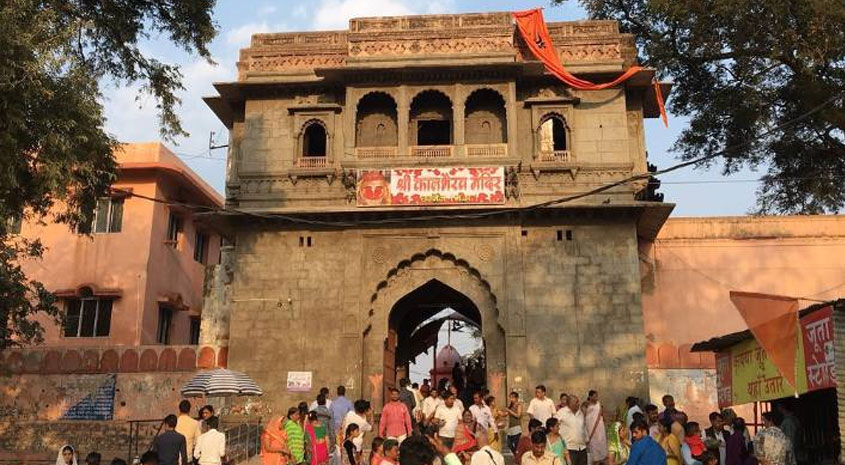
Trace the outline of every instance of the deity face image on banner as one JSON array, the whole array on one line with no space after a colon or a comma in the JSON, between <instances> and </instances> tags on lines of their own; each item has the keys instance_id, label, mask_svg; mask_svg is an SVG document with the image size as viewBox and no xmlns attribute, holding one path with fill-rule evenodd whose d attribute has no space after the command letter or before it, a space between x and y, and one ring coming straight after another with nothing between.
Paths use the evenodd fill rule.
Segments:
<instances>
[{"instance_id":1,"label":"deity face image on banner","mask_svg":"<svg viewBox=\"0 0 845 465\"><path fill-rule=\"evenodd\" d=\"M390 178L390 171L363 171L358 173L357 194L357 200L359 205L366 206L387 205L391 205Z\"/></svg>"}]
</instances>

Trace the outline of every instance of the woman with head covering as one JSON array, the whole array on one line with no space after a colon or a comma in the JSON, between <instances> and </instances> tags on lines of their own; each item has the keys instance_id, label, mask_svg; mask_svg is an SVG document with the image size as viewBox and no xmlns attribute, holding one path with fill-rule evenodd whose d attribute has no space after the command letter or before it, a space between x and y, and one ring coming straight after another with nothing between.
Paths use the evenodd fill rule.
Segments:
<instances>
[{"instance_id":1,"label":"woman with head covering","mask_svg":"<svg viewBox=\"0 0 845 465\"><path fill-rule=\"evenodd\" d=\"M55 464L56 465L78 465L76 453L74 449L71 445L64 445L59 451Z\"/></svg>"},{"instance_id":2,"label":"woman with head covering","mask_svg":"<svg viewBox=\"0 0 845 465\"><path fill-rule=\"evenodd\" d=\"M268 423L262 435L261 444L261 461L262 465L286 465L289 454L286 442L286 432L282 427L283 417L278 416L271 419Z\"/></svg>"},{"instance_id":3,"label":"woman with head covering","mask_svg":"<svg viewBox=\"0 0 845 465\"><path fill-rule=\"evenodd\" d=\"M300 410L296 407L291 407L287 413L287 417L282 426L286 432L286 439L287 447L291 455L291 460L290 465L298 465L306 462L306 454L305 433L303 429L300 425Z\"/></svg>"},{"instance_id":4,"label":"woman with head covering","mask_svg":"<svg viewBox=\"0 0 845 465\"><path fill-rule=\"evenodd\" d=\"M629 439L630 435L623 421L619 421L620 416L617 413L617 420L613 422L609 425L607 433L608 445L608 454L607 461L608 465L622 465L627 462L630 452L631 444Z\"/></svg>"},{"instance_id":5,"label":"woman with head covering","mask_svg":"<svg viewBox=\"0 0 845 465\"><path fill-rule=\"evenodd\" d=\"M311 465L325 465L329 460L329 449L328 430L321 420L316 411L311 411L309 415L305 430L307 434L310 447L310 461Z\"/></svg>"}]
</instances>

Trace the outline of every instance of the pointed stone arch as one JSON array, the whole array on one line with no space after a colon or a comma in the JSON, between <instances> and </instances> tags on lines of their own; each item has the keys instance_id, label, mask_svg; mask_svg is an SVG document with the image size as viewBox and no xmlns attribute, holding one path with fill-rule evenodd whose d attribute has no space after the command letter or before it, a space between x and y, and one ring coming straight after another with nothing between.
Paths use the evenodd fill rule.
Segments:
<instances>
[{"instance_id":1,"label":"pointed stone arch","mask_svg":"<svg viewBox=\"0 0 845 465\"><path fill-rule=\"evenodd\" d=\"M479 271L466 260L451 253L436 249L430 249L400 261L377 283L368 298L369 307L363 320L364 355L363 366L365 377L370 380L370 385L364 387L364 393L369 395L375 405L380 408L384 386L375 383L390 383L390 376L385 376L385 366L384 353L388 337L390 315L398 301L417 289L434 280L467 297L477 308L481 318L482 333L487 353L488 385L499 390L493 394L498 398L505 398L505 385L490 378L500 379L505 372L506 347L505 325L498 309L498 300L493 292L490 284Z\"/></svg>"}]
</instances>

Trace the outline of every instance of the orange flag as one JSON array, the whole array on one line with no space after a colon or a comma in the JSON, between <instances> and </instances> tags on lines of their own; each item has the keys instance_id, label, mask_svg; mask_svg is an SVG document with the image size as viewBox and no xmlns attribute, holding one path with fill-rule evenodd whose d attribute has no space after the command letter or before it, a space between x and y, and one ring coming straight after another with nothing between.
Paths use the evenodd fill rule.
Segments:
<instances>
[{"instance_id":1,"label":"orange flag","mask_svg":"<svg viewBox=\"0 0 845 465\"><path fill-rule=\"evenodd\" d=\"M613 87L625 81L645 68L638 66L632 66L611 82L598 84L579 78L567 71L561 62L548 31L541 8L512 13L517 26L517 28L528 47L537 58L542 61L549 72L573 88L581 90L600 90ZM657 102L664 124L668 126L664 102L660 89L656 85Z\"/></svg>"},{"instance_id":2,"label":"orange flag","mask_svg":"<svg viewBox=\"0 0 845 465\"><path fill-rule=\"evenodd\" d=\"M745 321L756 339L783 376L793 388L797 390L796 377L796 367L798 316L798 300L793 298L773 295L731 291L730 299Z\"/></svg>"}]
</instances>

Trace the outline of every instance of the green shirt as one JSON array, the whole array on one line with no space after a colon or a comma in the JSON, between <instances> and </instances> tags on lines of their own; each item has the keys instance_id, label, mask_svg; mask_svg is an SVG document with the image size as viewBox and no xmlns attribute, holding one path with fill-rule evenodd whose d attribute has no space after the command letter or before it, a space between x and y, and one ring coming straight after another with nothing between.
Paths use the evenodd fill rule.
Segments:
<instances>
[{"instance_id":1,"label":"green shirt","mask_svg":"<svg viewBox=\"0 0 845 465\"><path fill-rule=\"evenodd\" d=\"M284 427L287 437L287 445L290 452L296 463L297 464L304 462L305 446L305 442L304 431L300 425L294 421L286 420Z\"/></svg>"}]
</instances>

